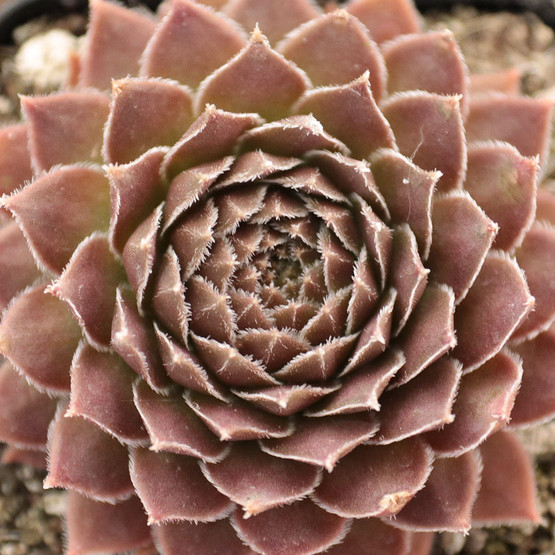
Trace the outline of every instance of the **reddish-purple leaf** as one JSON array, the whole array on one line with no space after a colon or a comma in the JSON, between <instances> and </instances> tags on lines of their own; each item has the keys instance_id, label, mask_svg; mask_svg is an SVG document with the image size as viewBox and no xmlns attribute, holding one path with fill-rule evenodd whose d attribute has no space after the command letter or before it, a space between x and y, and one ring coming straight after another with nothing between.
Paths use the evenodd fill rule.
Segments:
<instances>
[{"instance_id":1,"label":"reddish-purple leaf","mask_svg":"<svg viewBox=\"0 0 555 555\"><path fill-rule=\"evenodd\" d=\"M230 500L215 489L202 474L197 460L190 457L165 452L157 453L142 448L132 449L131 455L130 470L133 483L149 517L149 525L171 521L213 522L228 515L233 506Z\"/></svg>"},{"instance_id":2,"label":"reddish-purple leaf","mask_svg":"<svg viewBox=\"0 0 555 555\"><path fill-rule=\"evenodd\" d=\"M238 507L235 511L232 518L232 523L240 538L248 545L258 552L262 552L268 555L280 555L286 553L295 553L295 555L308 555L326 550L326 548L340 542L347 531L347 521L320 509L310 501L304 500L289 505L272 509L248 519L243 518Z\"/></svg>"},{"instance_id":3,"label":"reddish-purple leaf","mask_svg":"<svg viewBox=\"0 0 555 555\"><path fill-rule=\"evenodd\" d=\"M69 491L67 503L67 516L66 521L68 538L67 543L67 555L76 555L88 553L108 552L112 553L138 549L149 546L152 540L143 507L136 495L122 502L114 504L100 502L89 499L74 491Z\"/></svg>"},{"instance_id":4,"label":"reddish-purple leaf","mask_svg":"<svg viewBox=\"0 0 555 555\"><path fill-rule=\"evenodd\" d=\"M45 286L37 286L26 290L12 302L4 313L0 328L0 351L12 363L14 367L39 388L55 394L66 393L70 388L70 376L69 372L73 356L81 337L81 330L65 303L44 292Z\"/></svg>"},{"instance_id":5,"label":"reddish-purple leaf","mask_svg":"<svg viewBox=\"0 0 555 555\"><path fill-rule=\"evenodd\" d=\"M472 514L473 521L478 524L489 525L512 524L524 522L540 523L540 517L536 503L536 491L533 465L528 454L517 437L510 432L500 431L487 440L480 448L482 460L482 476L481 485Z\"/></svg>"},{"instance_id":6,"label":"reddish-purple leaf","mask_svg":"<svg viewBox=\"0 0 555 555\"><path fill-rule=\"evenodd\" d=\"M116 289L124 277L121 265L115 258L110 249L107 237L99 234L92 234L79 245L59 278L48 287L47 292L66 302L74 314L87 339L95 348L104 349L108 348L110 344L116 294Z\"/></svg>"},{"instance_id":7,"label":"reddish-purple leaf","mask_svg":"<svg viewBox=\"0 0 555 555\"><path fill-rule=\"evenodd\" d=\"M420 439L409 439L386 446L360 446L342 459L331 473L324 476L312 497L316 503L327 511L348 518L366 518L374 516L386 516L395 515L425 484L430 472L433 458L430 450Z\"/></svg>"}]
</instances>

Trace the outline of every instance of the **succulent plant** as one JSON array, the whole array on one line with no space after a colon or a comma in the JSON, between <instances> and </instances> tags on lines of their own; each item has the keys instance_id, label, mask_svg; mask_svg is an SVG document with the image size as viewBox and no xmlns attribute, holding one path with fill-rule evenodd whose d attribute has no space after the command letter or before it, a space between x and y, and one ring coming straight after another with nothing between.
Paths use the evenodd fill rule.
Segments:
<instances>
[{"instance_id":1,"label":"succulent plant","mask_svg":"<svg viewBox=\"0 0 555 555\"><path fill-rule=\"evenodd\" d=\"M48 96L21 98L25 121L0 130L1 206L0 252L1 302L0 439L7 444L2 460L47 466L46 487L68 488L67 553L112 553L155 546L161 553L370 554L428 553L436 530L466 531L472 526L537 520L531 462L510 428L545 421L555 415L555 195L541 180L550 129L551 102L519 96L515 73L470 78L450 32L423 32L411 0L352 0L342 9L325 13L307 0L232 0L210 7L187 0L166 1L156 16L100 0L91 0L91 18L85 52L74 56L68 89Z\"/></svg>"}]
</instances>

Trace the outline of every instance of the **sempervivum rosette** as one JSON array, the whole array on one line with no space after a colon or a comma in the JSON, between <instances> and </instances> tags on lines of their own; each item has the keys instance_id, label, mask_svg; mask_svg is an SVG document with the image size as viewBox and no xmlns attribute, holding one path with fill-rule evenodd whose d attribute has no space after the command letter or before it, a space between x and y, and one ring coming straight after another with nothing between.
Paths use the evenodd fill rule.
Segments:
<instances>
[{"instance_id":1,"label":"sempervivum rosette","mask_svg":"<svg viewBox=\"0 0 555 555\"><path fill-rule=\"evenodd\" d=\"M435 530L466 530L472 525L537 520L531 466L515 435L500 428L546 420L555 413L555 331L551 326L555 316L555 198L550 190L536 186L547 147L551 103L518 96L511 75L470 80L450 32L420 33L417 16L409 0L357 0L325 15L306 0L232 0L215 10L188 0L172 0L162 5L158 19L102 0L93 0L86 51L73 60L72 88L47 97L22 99L26 122L1 131L3 225L0 235L3 316L1 324L0 438L9 444L3 460L48 464L45 486L68 488L68 553L112 553L155 545L162 554L255 553L280 554L427 553Z\"/></svg>"}]
</instances>

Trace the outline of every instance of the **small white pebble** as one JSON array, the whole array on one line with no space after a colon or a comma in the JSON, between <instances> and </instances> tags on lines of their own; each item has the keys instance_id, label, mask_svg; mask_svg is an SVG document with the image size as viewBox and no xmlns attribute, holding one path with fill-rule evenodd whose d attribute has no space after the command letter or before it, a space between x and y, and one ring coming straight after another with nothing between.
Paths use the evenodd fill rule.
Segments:
<instances>
[{"instance_id":1,"label":"small white pebble","mask_svg":"<svg viewBox=\"0 0 555 555\"><path fill-rule=\"evenodd\" d=\"M60 88L67 81L69 68L69 56L72 51L78 50L80 42L78 38L66 31L55 29L32 37L22 44L14 59L15 71L25 84L32 85L36 91L47 91Z\"/></svg>"}]
</instances>

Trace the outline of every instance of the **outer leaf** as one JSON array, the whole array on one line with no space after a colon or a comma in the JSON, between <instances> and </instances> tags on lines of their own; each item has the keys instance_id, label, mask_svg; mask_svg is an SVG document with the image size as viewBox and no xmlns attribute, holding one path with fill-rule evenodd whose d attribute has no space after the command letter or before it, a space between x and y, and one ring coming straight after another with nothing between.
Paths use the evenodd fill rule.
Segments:
<instances>
[{"instance_id":1,"label":"outer leaf","mask_svg":"<svg viewBox=\"0 0 555 555\"><path fill-rule=\"evenodd\" d=\"M275 120L288 115L293 104L309 86L310 82L302 71L271 49L265 36L256 28L253 32L249 43L236 57L210 75L200 86L195 104L197 113L208 102L226 110L243 113L254 112L269 120Z\"/></svg>"},{"instance_id":2,"label":"outer leaf","mask_svg":"<svg viewBox=\"0 0 555 555\"><path fill-rule=\"evenodd\" d=\"M268 37L271 43L274 44L289 32L305 22L310 20L319 15L319 11L315 7L313 3L307 0L283 0L277 1L269 0L233 0L226 2L224 13L238 22L249 32L258 24Z\"/></svg>"},{"instance_id":3,"label":"outer leaf","mask_svg":"<svg viewBox=\"0 0 555 555\"><path fill-rule=\"evenodd\" d=\"M456 458L437 459L426 485L397 515L390 524L414 531L436 531L440 530L453 531L467 531L471 525L470 515L480 481L481 465L479 456L477 452L471 452ZM454 476L458 476L456 480L452 480Z\"/></svg>"},{"instance_id":4,"label":"outer leaf","mask_svg":"<svg viewBox=\"0 0 555 555\"><path fill-rule=\"evenodd\" d=\"M232 518L232 524L242 540L258 552L262 552L268 555L279 555L283 553L295 553L295 555L307 555L320 552L330 546L340 542L347 530L347 521L318 508L310 501L299 501L291 505L273 509L247 519L241 517L237 508Z\"/></svg>"},{"instance_id":5,"label":"outer leaf","mask_svg":"<svg viewBox=\"0 0 555 555\"><path fill-rule=\"evenodd\" d=\"M245 42L242 34L232 23L202 6L187 0L179 0L172 2L166 16L149 43L144 55L141 71L141 75L156 76L174 79L196 89L201 81L224 63L242 48Z\"/></svg>"},{"instance_id":6,"label":"outer leaf","mask_svg":"<svg viewBox=\"0 0 555 555\"><path fill-rule=\"evenodd\" d=\"M540 516L537 511L534 472L530 459L517 437L510 432L500 431L483 444L480 448L483 463L482 482L473 512L473 519L476 523L489 524L512 524L524 522L540 523Z\"/></svg>"},{"instance_id":7,"label":"outer leaf","mask_svg":"<svg viewBox=\"0 0 555 555\"><path fill-rule=\"evenodd\" d=\"M8 358L15 368L39 388L56 394L69 392L69 371L73 355L81 337L81 330L64 302L44 293L44 286L37 286L25 291L13 301L5 312L0 327L0 350L4 356Z\"/></svg>"},{"instance_id":8,"label":"outer leaf","mask_svg":"<svg viewBox=\"0 0 555 555\"><path fill-rule=\"evenodd\" d=\"M15 370L8 361L4 361L0 368L0 437L1 441L17 445L26 449L35 449L44 450L46 445L48 426L55 413L57 402L45 394L39 392L25 381L24 377L18 375Z\"/></svg>"},{"instance_id":9,"label":"outer leaf","mask_svg":"<svg viewBox=\"0 0 555 555\"><path fill-rule=\"evenodd\" d=\"M63 407L55 419L49 432L49 449L48 474L44 482L44 488L60 487L76 490L85 495L100 501L112 502L128 498L133 494L133 487L129 477L127 448L121 445L119 441L107 434L94 424L78 417L65 417Z\"/></svg>"},{"instance_id":10,"label":"outer leaf","mask_svg":"<svg viewBox=\"0 0 555 555\"><path fill-rule=\"evenodd\" d=\"M109 219L109 192L108 183L102 172L97 167L85 167L74 165L55 169L37 179L31 184L9 197L2 197L1 203L14 215L29 243L32 252L39 264L58 274L61 272L80 242L95 230L107 231Z\"/></svg>"},{"instance_id":11,"label":"outer leaf","mask_svg":"<svg viewBox=\"0 0 555 555\"><path fill-rule=\"evenodd\" d=\"M211 553L216 553L224 551L228 555L254 555L253 551L242 543L227 518L210 523L182 522L173 522L155 525L151 527L154 536L159 550L164 553L179 553L183 555L197 555L202 552Z\"/></svg>"},{"instance_id":12,"label":"outer leaf","mask_svg":"<svg viewBox=\"0 0 555 555\"><path fill-rule=\"evenodd\" d=\"M132 384L137 375L128 367L118 355L106 352L99 352L83 342L76 353L72 363L71 374L71 393L70 404L67 412L67 416L78 416L93 422L103 430L114 436L122 443L134 444L146 441L148 437L139 414L133 404L133 395Z\"/></svg>"},{"instance_id":13,"label":"outer leaf","mask_svg":"<svg viewBox=\"0 0 555 555\"><path fill-rule=\"evenodd\" d=\"M127 500L113 505L92 500L85 497L76 492L70 491L68 496L67 509L67 524L68 542L67 551L68 555L79 555L85 553L112 552L119 552L142 548L151 544L151 536L144 510L138 498L134 496ZM103 534L98 534L101 529Z\"/></svg>"},{"instance_id":14,"label":"outer leaf","mask_svg":"<svg viewBox=\"0 0 555 555\"><path fill-rule=\"evenodd\" d=\"M312 496L315 502L327 511L345 517L363 518L395 515L424 486L431 470L432 454L423 442L417 439L410 439L403 442L397 442L389 446L360 446L342 459L332 473L324 476L321 484Z\"/></svg>"},{"instance_id":15,"label":"outer leaf","mask_svg":"<svg viewBox=\"0 0 555 555\"><path fill-rule=\"evenodd\" d=\"M192 97L186 89L173 82L162 80L124 79L112 82L112 97L109 118L104 133L103 153L105 160L111 163L128 163L141 155L150 148L163 145L171 145L179 139L192 122Z\"/></svg>"},{"instance_id":16,"label":"outer leaf","mask_svg":"<svg viewBox=\"0 0 555 555\"><path fill-rule=\"evenodd\" d=\"M102 162L101 151L103 128L108 115L109 101L105 95L96 92L72 91L53 94L45 97L22 97L22 108L29 122L29 144L33 167L36 172L47 170L56 164L70 164L82 161L91 161Z\"/></svg>"},{"instance_id":17,"label":"outer leaf","mask_svg":"<svg viewBox=\"0 0 555 555\"><path fill-rule=\"evenodd\" d=\"M367 30L356 18L352 17L346 11L338 10L319 18L315 19L297 29L281 42L277 49L287 58L291 60L306 72L314 86L338 85L348 83L368 71L373 95L377 103L381 99L385 83L385 73L382 59L375 43L371 40Z\"/></svg>"},{"instance_id":18,"label":"outer leaf","mask_svg":"<svg viewBox=\"0 0 555 555\"><path fill-rule=\"evenodd\" d=\"M398 35L418 32L420 29L419 17L412 0L390 0L386 3L379 0L354 0L347 5L347 10L365 24L370 31L372 37L379 43L394 38Z\"/></svg>"},{"instance_id":19,"label":"outer leaf","mask_svg":"<svg viewBox=\"0 0 555 555\"><path fill-rule=\"evenodd\" d=\"M91 0L91 12L87 44L81 67L80 84L97 88L102 90L109 89L112 79L125 77L130 74L135 76L139 68L138 60L155 28L155 23L144 15L104 0Z\"/></svg>"},{"instance_id":20,"label":"outer leaf","mask_svg":"<svg viewBox=\"0 0 555 555\"><path fill-rule=\"evenodd\" d=\"M149 516L149 525L163 522L181 520L200 522L212 522L227 516L232 508L232 503L215 489L203 476L195 459L170 453L154 453L145 449L134 449L131 454L130 470L133 483Z\"/></svg>"},{"instance_id":21,"label":"outer leaf","mask_svg":"<svg viewBox=\"0 0 555 555\"><path fill-rule=\"evenodd\" d=\"M93 346L100 349L106 349L110 344L112 323L117 287L124 277L121 266L110 251L107 237L95 233L83 241L77 248L61 276L48 287L47 292L54 295L68 304L74 314L86 337Z\"/></svg>"},{"instance_id":22,"label":"outer leaf","mask_svg":"<svg viewBox=\"0 0 555 555\"><path fill-rule=\"evenodd\" d=\"M316 467L298 462L277 458L260 451L256 444L248 443L236 443L227 457L221 463L201 465L202 471L209 481L221 492L235 502L242 506L245 512L244 519L277 506L288 504L301 498L312 492L314 488L320 480L320 472Z\"/></svg>"}]
</instances>

